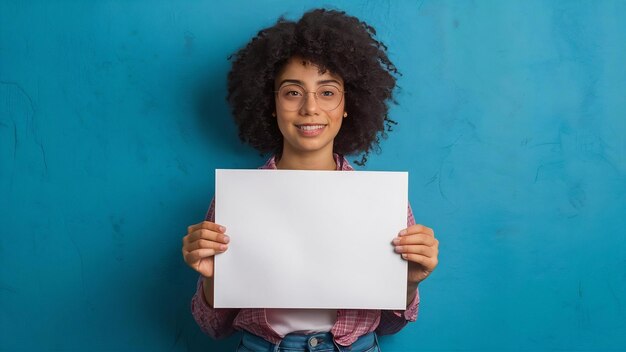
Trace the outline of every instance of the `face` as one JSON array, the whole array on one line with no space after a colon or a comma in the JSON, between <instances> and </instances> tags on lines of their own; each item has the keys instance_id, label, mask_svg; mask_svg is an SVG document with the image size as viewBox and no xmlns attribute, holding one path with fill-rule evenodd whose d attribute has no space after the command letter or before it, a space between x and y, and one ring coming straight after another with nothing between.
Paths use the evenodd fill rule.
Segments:
<instances>
[{"instance_id":1,"label":"face","mask_svg":"<svg viewBox=\"0 0 626 352\"><path fill-rule=\"evenodd\" d=\"M275 88L276 116L279 128L284 138L283 147L283 152L326 154L332 155L333 142L341 127L344 112L345 102L343 98L344 84L342 78L327 71L321 75L316 65L297 57L295 57L288 61L275 79ZM335 105L340 97L340 102Z\"/></svg>"}]
</instances>

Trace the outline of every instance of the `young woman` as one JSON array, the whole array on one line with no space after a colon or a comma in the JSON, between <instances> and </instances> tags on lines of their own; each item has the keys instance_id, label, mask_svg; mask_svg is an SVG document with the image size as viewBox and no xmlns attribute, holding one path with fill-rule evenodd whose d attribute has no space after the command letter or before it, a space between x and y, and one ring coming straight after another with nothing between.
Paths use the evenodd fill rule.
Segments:
<instances>
[{"instance_id":1,"label":"young woman","mask_svg":"<svg viewBox=\"0 0 626 352\"><path fill-rule=\"evenodd\" d=\"M232 69L228 77L228 96L241 139L263 153L273 153L262 169L332 170L347 171L353 170L343 154L362 154L361 164L366 162L370 149L378 147L379 135L385 136L385 125L395 123L387 118L387 104L392 98L397 71L385 53L386 47L374 38L374 29L356 18L337 11L315 10L306 13L297 23L281 19L273 26L263 30L235 55ZM182 254L186 263L200 274L195 295L192 300L192 313L202 330L214 338L226 337L235 330L244 331L239 351L327 350L378 351L377 334L396 333L409 322L416 320L419 301L418 284L429 276L438 264L438 242L431 228L416 224L409 206L406 228L390 236L390 244L409 263L408 276L407 308L402 311L338 309L213 309L213 270L214 256L227 251L230 239L223 224L214 224L214 199L204 221L190 226L183 240Z\"/></svg>"}]
</instances>

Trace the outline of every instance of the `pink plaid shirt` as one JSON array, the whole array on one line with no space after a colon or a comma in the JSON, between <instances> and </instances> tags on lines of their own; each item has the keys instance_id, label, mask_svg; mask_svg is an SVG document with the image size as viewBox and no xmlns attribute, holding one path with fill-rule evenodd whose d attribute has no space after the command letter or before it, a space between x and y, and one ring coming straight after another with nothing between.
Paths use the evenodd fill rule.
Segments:
<instances>
[{"instance_id":1,"label":"pink plaid shirt","mask_svg":"<svg viewBox=\"0 0 626 352\"><path fill-rule=\"evenodd\" d=\"M267 321L265 309L251 308L238 309L230 308L210 308L204 298L203 285L201 285L204 277L200 276L197 283L197 290L191 301L191 308L193 316L203 332L216 339L228 336L236 330L246 330L276 344L284 337L274 331ZM419 303L419 290L415 297L405 310L370 310L342 309L338 310L336 322L330 331L338 344L345 346L350 345L364 334L374 331L380 335L395 333L401 329L410 321L416 321ZM337 170L342 171L352 171L353 169L344 157L334 154ZM214 222L215 216L214 209L215 203L213 199L204 220ZM258 169L277 169L274 156ZM407 227L416 224L410 205L408 208Z\"/></svg>"}]
</instances>

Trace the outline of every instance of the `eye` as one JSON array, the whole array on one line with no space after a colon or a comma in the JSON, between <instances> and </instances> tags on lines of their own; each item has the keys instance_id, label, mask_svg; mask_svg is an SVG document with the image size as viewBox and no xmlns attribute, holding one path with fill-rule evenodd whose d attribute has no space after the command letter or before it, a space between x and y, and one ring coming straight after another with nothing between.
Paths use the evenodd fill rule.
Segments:
<instances>
[{"instance_id":1,"label":"eye","mask_svg":"<svg viewBox=\"0 0 626 352\"><path fill-rule=\"evenodd\" d=\"M339 92L338 88L330 85L326 85L324 86L320 86L318 89L317 96L320 98L328 100L333 100L339 97Z\"/></svg>"},{"instance_id":2,"label":"eye","mask_svg":"<svg viewBox=\"0 0 626 352\"><path fill-rule=\"evenodd\" d=\"M301 96L301 93L299 91L293 90L289 90L285 92L285 95L289 97L294 97Z\"/></svg>"},{"instance_id":3,"label":"eye","mask_svg":"<svg viewBox=\"0 0 626 352\"><path fill-rule=\"evenodd\" d=\"M303 96L303 90L301 86L290 84L292 85L286 85L280 88L280 93L283 97L291 99L299 98Z\"/></svg>"}]
</instances>

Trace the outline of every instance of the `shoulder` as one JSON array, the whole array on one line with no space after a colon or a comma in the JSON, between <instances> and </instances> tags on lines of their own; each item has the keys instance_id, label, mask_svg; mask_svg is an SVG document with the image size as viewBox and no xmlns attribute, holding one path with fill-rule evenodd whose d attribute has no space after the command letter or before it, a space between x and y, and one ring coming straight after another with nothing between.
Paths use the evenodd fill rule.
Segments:
<instances>
[{"instance_id":1,"label":"shoulder","mask_svg":"<svg viewBox=\"0 0 626 352\"><path fill-rule=\"evenodd\" d=\"M337 171L354 171L354 169L346 158L342 155L335 153L334 155L336 166L337 164Z\"/></svg>"},{"instance_id":2,"label":"shoulder","mask_svg":"<svg viewBox=\"0 0 626 352\"><path fill-rule=\"evenodd\" d=\"M257 168L259 169L277 169L276 164L275 155L273 155L261 166Z\"/></svg>"}]
</instances>

